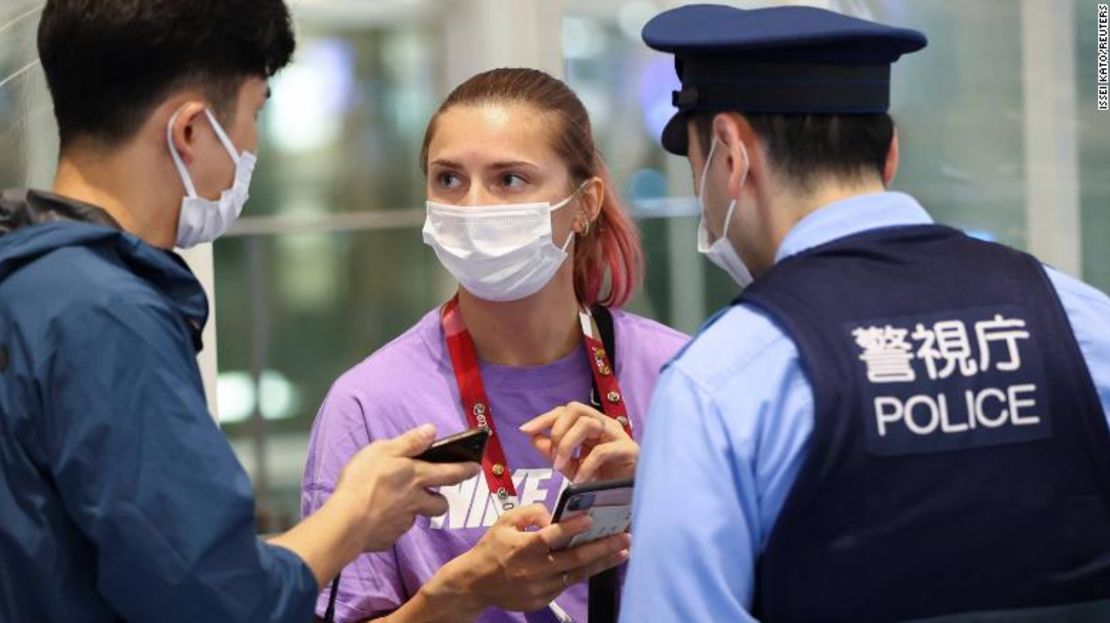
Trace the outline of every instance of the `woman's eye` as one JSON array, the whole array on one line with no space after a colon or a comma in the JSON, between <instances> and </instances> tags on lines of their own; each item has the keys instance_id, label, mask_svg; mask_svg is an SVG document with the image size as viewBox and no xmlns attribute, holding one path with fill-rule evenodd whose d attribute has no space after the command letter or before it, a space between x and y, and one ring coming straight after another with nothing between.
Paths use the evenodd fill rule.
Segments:
<instances>
[{"instance_id":1,"label":"woman's eye","mask_svg":"<svg viewBox=\"0 0 1110 623\"><path fill-rule=\"evenodd\" d=\"M518 175L509 173L510 174L504 174L501 179L502 186L511 190L519 190L526 184L526 180L522 177Z\"/></svg>"},{"instance_id":2,"label":"woman's eye","mask_svg":"<svg viewBox=\"0 0 1110 623\"><path fill-rule=\"evenodd\" d=\"M458 188L461 182L458 176L452 173L442 173L438 177L439 179L439 183L443 188L452 189Z\"/></svg>"}]
</instances>

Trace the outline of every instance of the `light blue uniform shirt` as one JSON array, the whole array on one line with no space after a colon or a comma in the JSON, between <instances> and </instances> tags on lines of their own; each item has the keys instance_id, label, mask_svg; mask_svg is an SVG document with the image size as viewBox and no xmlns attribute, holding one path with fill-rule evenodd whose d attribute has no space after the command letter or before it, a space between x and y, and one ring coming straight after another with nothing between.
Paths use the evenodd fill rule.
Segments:
<instances>
[{"instance_id":1,"label":"light blue uniform shirt","mask_svg":"<svg viewBox=\"0 0 1110 623\"><path fill-rule=\"evenodd\" d=\"M655 389L638 466L633 528L634 546L622 604L621 622L669 621L755 621L751 614L756 564L801 467L814 423L814 399L793 341L766 315L745 304L725 309L708 321L694 341L665 368ZM833 203L807 216L788 233L777 252L776 262L805 250L868 229L933 222L912 196L888 191ZM1110 415L1110 299L1104 293L1048 267L1047 272L1061 300L1091 374L1105 414Z\"/></svg>"}]
</instances>

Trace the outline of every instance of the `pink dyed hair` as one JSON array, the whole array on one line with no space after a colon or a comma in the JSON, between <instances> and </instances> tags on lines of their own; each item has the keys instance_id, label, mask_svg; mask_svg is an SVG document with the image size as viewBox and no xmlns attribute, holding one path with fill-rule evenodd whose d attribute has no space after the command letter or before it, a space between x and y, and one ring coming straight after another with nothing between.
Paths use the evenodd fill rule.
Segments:
<instances>
[{"instance_id":1,"label":"pink dyed hair","mask_svg":"<svg viewBox=\"0 0 1110 623\"><path fill-rule=\"evenodd\" d=\"M501 68L478 74L458 86L447 98L430 121L425 136L421 156L422 168L427 175L428 149L434 134L436 121L441 114L454 106L493 103L521 103L556 116L562 122L550 130L552 146L567 166L576 185L596 176L604 182L605 192L598 218L587 235L578 237L575 245L574 266L574 287L579 301L587 305L599 303L608 307L620 307L627 303L643 279L643 253L638 232L613 185L610 174L594 144L590 120L584 105L565 83L541 71L524 68ZM603 292L608 274L608 288Z\"/></svg>"}]
</instances>

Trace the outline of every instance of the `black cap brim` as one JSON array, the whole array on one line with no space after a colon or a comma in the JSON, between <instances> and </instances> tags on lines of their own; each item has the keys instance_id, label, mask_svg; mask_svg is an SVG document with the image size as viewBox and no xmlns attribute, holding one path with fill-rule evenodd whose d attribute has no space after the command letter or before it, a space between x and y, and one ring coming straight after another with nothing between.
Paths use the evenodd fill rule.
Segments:
<instances>
[{"instance_id":1,"label":"black cap brim","mask_svg":"<svg viewBox=\"0 0 1110 623\"><path fill-rule=\"evenodd\" d=\"M672 154L680 156L688 156L688 126L686 113L682 112L677 112L667 123L662 133L662 145L666 151Z\"/></svg>"}]
</instances>

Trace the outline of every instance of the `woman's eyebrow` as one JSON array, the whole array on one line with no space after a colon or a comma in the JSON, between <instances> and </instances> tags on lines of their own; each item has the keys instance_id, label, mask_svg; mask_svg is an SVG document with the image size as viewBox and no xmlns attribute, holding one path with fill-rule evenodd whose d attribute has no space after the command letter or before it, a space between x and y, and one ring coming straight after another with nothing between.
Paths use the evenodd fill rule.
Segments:
<instances>
[{"instance_id":1,"label":"woman's eyebrow","mask_svg":"<svg viewBox=\"0 0 1110 623\"><path fill-rule=\"evenodd\" d=\"M517 160L515 161L500 161L489 164L486 169L499 170L513 168L521 168L521 167L534 169L538 169L540 167L530 162Z\"/></svg>"},{"instance_id":2,"label":"woman's eyebrow","mask_svg":"<svg viewBox=\"0 0 1110 623\"><path fill-rule=\"evenodd\" d=\"M520 160L506 160L493 162L485 165L484 168L488 170L500 170L514 168L522 168L539 169L539 166L531 162ZM463 169L464 167L461 163L448 159L438 158L430 162L430 166L453 169Z\"/></svg>"},{"instance_id":3,"label":"woman's eyebrow","mask_svg":"<svg viewBox=\"0 0 1110 623\"><path fill-rule=\"evenodd\" d=\"M461 164L455 161L444 159L435 159L429 164L431 165L446 168L459 169L463 168Z\"/></svg>"}]
</instances>

